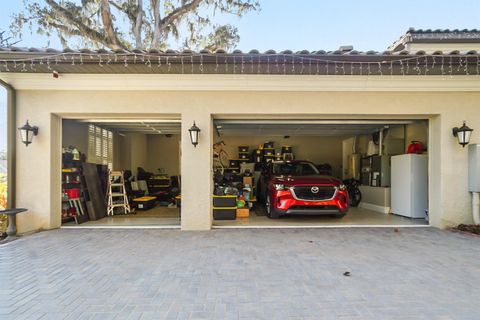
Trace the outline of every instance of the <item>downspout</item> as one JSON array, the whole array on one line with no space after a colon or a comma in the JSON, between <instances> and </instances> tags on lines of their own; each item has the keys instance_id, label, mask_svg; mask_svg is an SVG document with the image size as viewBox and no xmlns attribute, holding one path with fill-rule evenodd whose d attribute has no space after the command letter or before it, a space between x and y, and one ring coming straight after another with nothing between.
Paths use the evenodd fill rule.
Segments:
<instances>
[{"instance_id":1,"label":"downspout","mask_svg":"<svg viewBox=\"0 0 480 320\"><path fill-rule=\"evenodd\" d=\"M8 183L7 192L7 208L15 208L15 194L16 186L15 182L16 174L16 109L16 91L11 85L0 79L0 85L7 90L7 185Z\"/></svg>"},{"instance_id":2,"label":"downspout","mask_svg":"<svg viewBox=\"0 0 480 320\"><path fill-rule=\"evenodd\" d=\"M475 225L480 225L480 193L478 192L472 192L472 206L473 220Z\"/></svg>"}]
</instances>

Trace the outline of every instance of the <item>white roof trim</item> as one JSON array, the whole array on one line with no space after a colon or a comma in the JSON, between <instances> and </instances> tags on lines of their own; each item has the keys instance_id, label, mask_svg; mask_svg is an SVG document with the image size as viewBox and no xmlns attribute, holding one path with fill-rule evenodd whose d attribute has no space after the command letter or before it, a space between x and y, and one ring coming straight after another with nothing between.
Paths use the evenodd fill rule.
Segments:
<instances>
[{"instance_id":1,"label":"white roof trim","mask_svg":"<svg viewBox=\"0 0 480 320\"><path fill-rule=\"evenodd\" d=\"M341 91L473 91L480 92L480 77L476 76L369 76L332 76L320 75L316 76L274 75L166 75L152 74L65 74L56 79L49 74L9 73L2 73L0 78L18 90L63 90L74 91L78 90L99 91L239 91L281 91L290 92Z\"/></svg>"}]
</instances>

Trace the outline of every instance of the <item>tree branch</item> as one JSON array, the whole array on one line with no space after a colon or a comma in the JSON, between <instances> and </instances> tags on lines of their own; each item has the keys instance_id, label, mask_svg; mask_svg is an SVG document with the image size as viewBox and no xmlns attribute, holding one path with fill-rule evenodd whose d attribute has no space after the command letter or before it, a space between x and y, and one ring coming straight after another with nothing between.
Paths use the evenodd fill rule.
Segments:
<instances>
[{"instance_id":1,"label":"tree branch","mask_svg":"<svg viewBox=\"0 0 480 320\"><path fill-rule=\"evenodd\" d=\"M160 6L160 0L151 0L151 7L153 11L153 18L154 28L152 43L152 47L154 48L158 48L160 44L161 27Z\"/></svg>"},{"instance_id":2,"label":"tree branch","mask_svg":"<svg viewBox=\"0 0 480 320\"><path fill-rule=\"evenodd\" d=\"M163 32L166 28L176 20L192 11L198 7L201 3L204 0L193 0L190 2L185 4L178 8L177 8L161 20L161 24L160 29L159 31Z\"/></svg>"},{"instance_id":3,"label":"tree branch","mask_svg":"<svg viewBox=\"0 0 480 320\"><path fill-rule=\"evenodd\" d=\"M143 0L138 0L137 3L137 13L135 21L134 30L134 35L136 44L136 48L141 48L143 47L142 40L142 36L141 32L143 23L143 13L144 15L143 8Z\"/></svg>"},{"instance_id":4,"label":"tree branch","mask_svg":"<svg viewBox=\"0 0 480 320\"><path fill-rule=\"evenodd\" d=\"M69 11L57 3L53 0L45 0L46 3L56 12L61 16L78 28L82 35L88 38L93 41L106 46L112 49L128 49L120 43L115 44L110 41L105 35L89 27L83 23Z\"/></svg>"},{"instance_id":5,"label":"tree branch","mask_svg":"<svg viewBox=\"0 0 480 320\"><path fill-rule=\"evenodd\" d=\"M113 24L110 8L110 5L108 0L102 0L100 7L101 13L102 21L106 35L109 40L114 46L118 46L119 41L116 34Z\"/></svg>"},{"instance_id":6,"label":"tree branch","mask_svg":"<svg viewBox=\"0 0 480 320\"><path fill-rule=\"evenodd\" d=\"M49 22L49 25L69 35L78 36L83 36L83 34L78 30L72 29L67 27L67 26L53 22Z\"/></svg>"}]
</instances>

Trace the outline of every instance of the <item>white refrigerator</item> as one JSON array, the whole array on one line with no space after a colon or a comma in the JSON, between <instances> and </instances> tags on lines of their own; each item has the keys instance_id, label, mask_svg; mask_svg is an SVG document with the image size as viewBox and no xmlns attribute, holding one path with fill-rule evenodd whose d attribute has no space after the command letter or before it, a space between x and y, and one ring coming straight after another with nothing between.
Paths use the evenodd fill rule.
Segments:
<instances>
[{"instance_id":1,"label":"white refrigerator","mask_svg":"<svg viewBox=\"0 0 480 320\"><path fill-rule=\"evenodd\" d=\"M419 154L406 154L391 157L391 209L393 214L399 215L412 218L426 218L426 211L428 208L428 156Z\"/></svg>"}]
</instances>

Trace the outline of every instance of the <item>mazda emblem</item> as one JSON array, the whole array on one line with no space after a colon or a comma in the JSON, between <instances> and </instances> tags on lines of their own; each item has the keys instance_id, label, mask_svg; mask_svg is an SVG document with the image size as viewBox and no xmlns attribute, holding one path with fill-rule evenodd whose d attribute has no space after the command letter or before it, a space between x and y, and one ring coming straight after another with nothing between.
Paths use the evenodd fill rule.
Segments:
<instances>
[{"instance_id":1,"label":"mazda emblem","mask_svg":"<svg viewBox=\"0 0 480 320\"><path fill-rule=\"evenodd\" d=\"M311 192L315 194L319 192L319 187L315 186L311 188Z\"/></svg>"}]
</instances>

